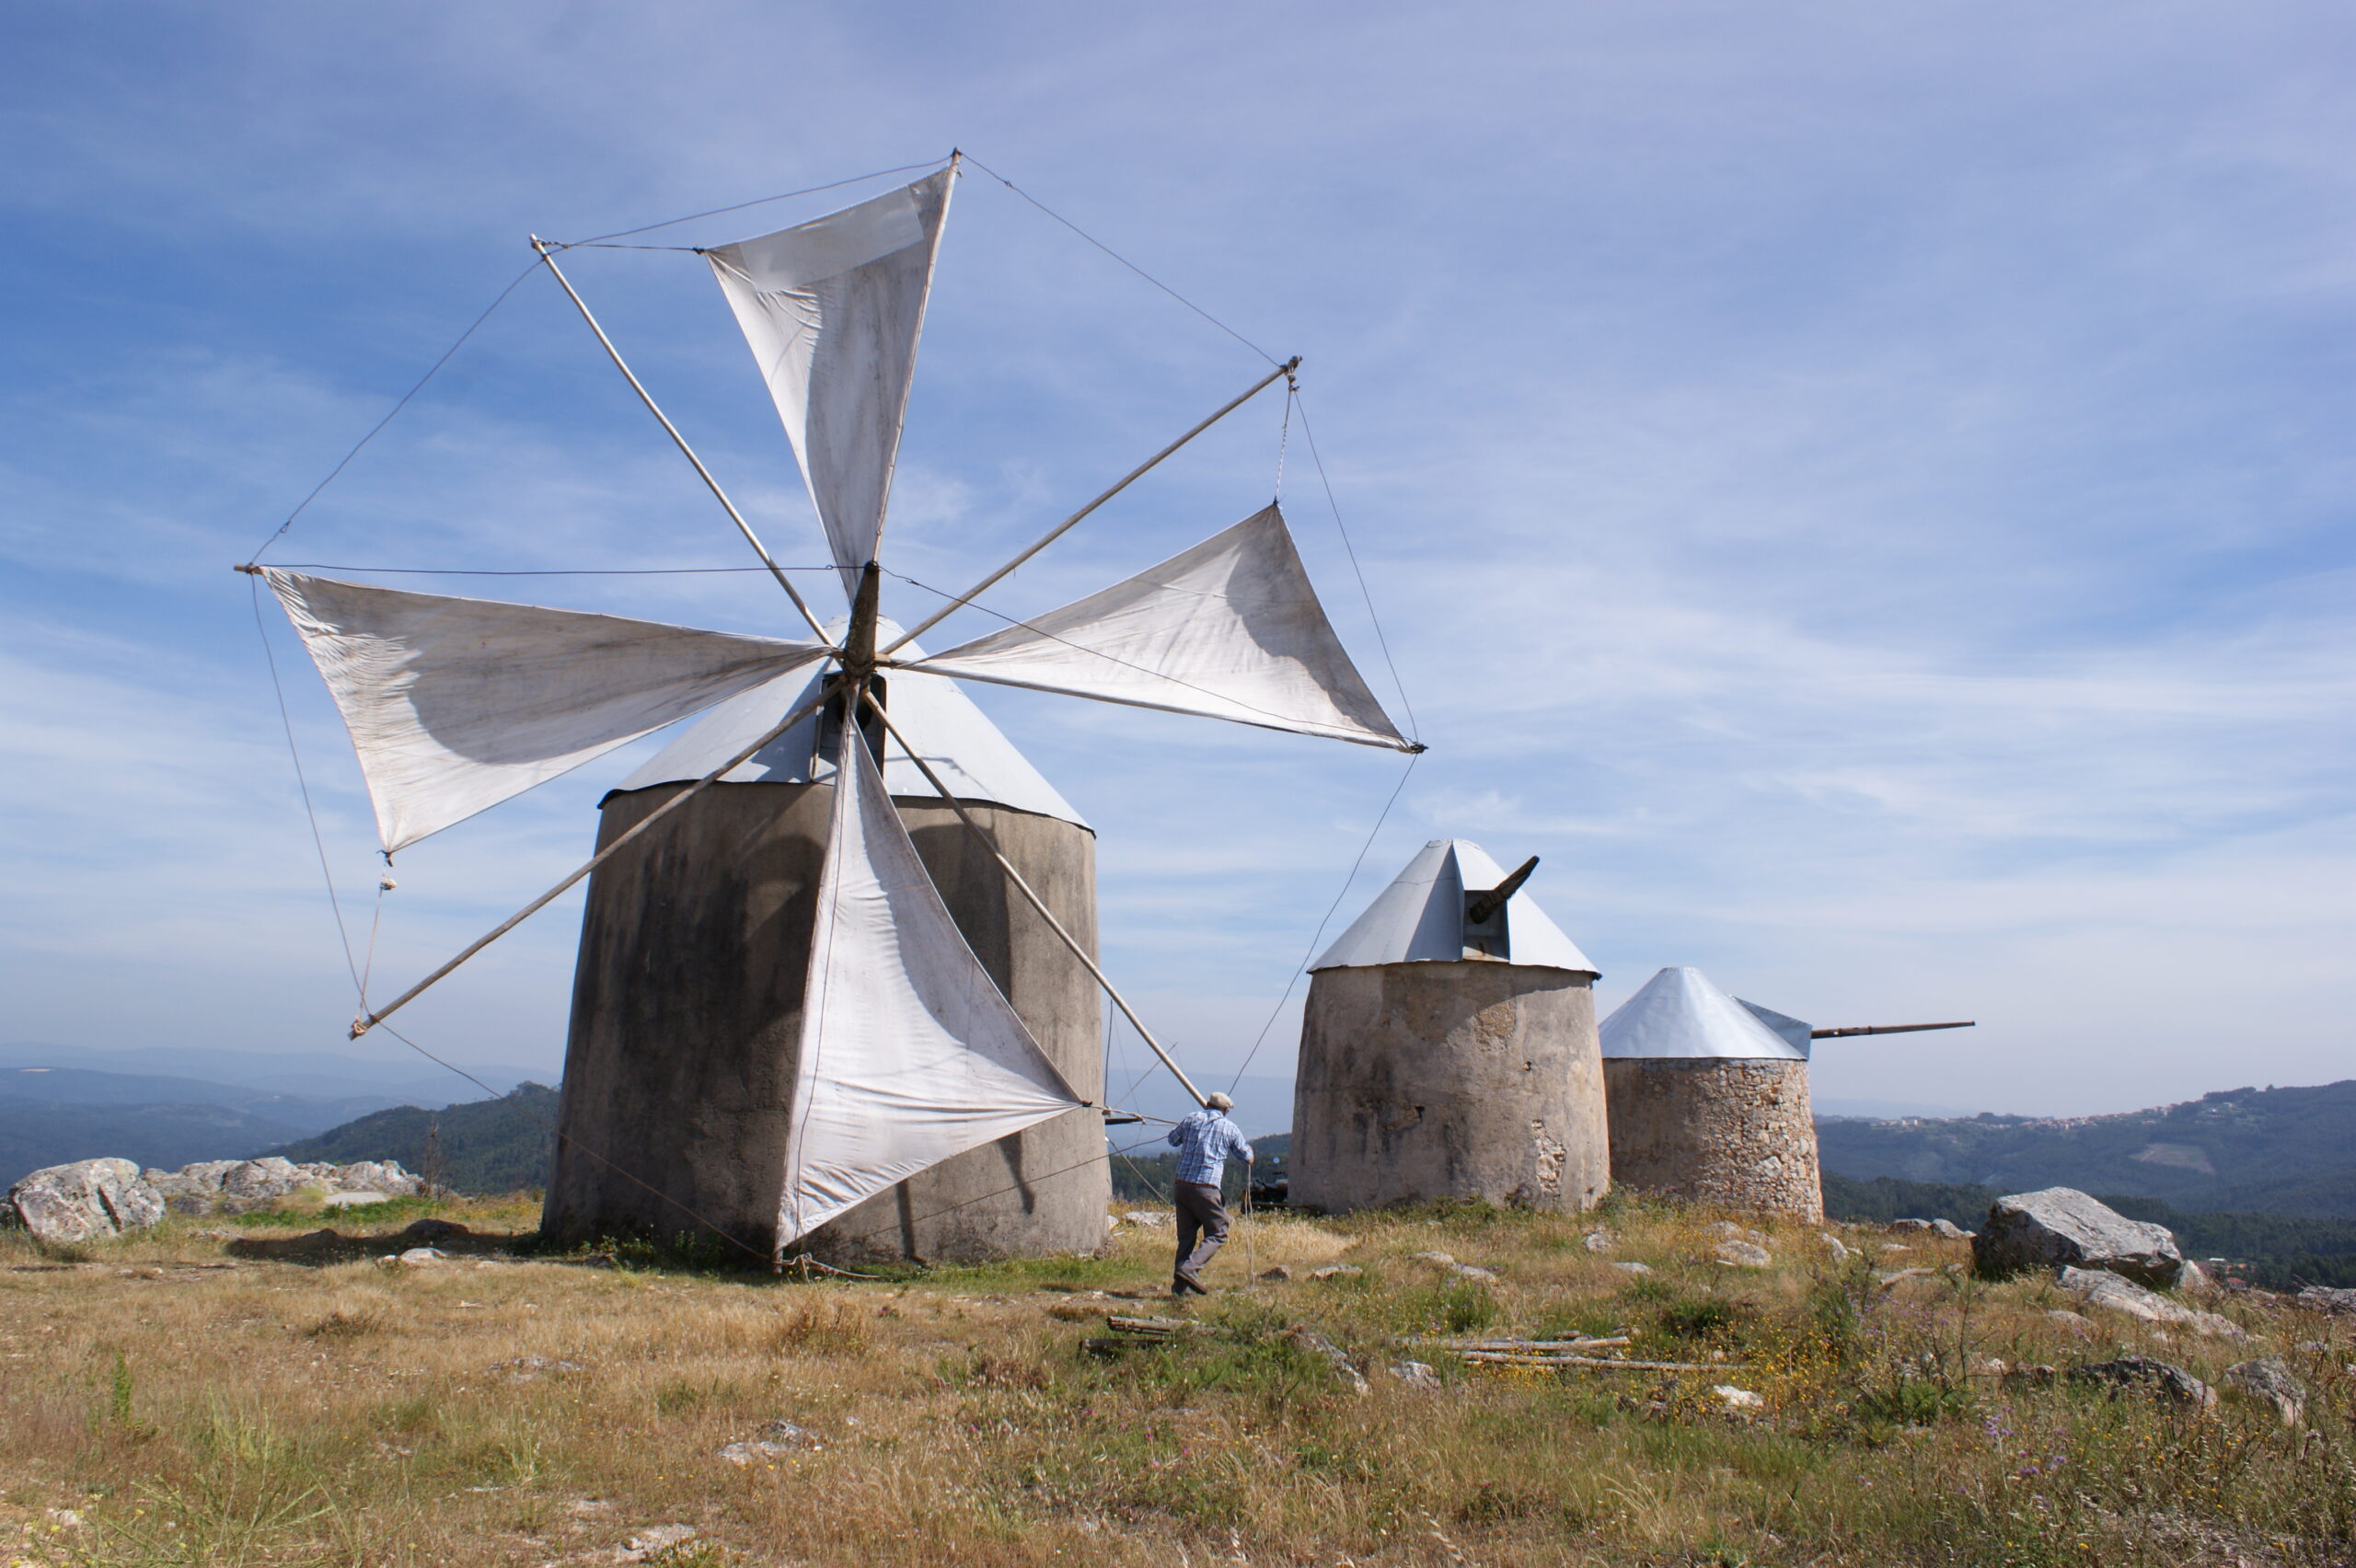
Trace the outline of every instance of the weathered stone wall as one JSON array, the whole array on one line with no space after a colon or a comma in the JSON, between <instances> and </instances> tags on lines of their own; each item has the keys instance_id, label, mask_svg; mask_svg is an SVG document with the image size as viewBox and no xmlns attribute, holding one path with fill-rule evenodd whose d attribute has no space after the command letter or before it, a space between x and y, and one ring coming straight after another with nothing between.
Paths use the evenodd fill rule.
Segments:
<instances>
[{"instance_id":1,"label":"weathered stone wall","mask_svg":"<svg viewBox=\"0 0 2356 1568\"><path fill-rule=\"evenodd\" d=\"M700 1214L766 1258L775 1242L801 1009L831 794L829 786L755 783L713 785L592 876L584 914L555 1159L542 1219L545 1233L569 1242L611 1234L696 1236ZM813 1235L812 1251L837 1262L888 1255L945 1261L1093 1251L1103 1244L1111 1187L1100 1112L1076 1112L949 1160L855 1209ZM939 800L897 801L920 857L984 966L1078 1092L1102 1099L1102 1048L1095 984ZM1094 951L1094 836L1068 822L977 803L967 808L1077 939ZM601 814L601 847L687 786L667 784L609 797Z\"/></svg>"},{"instance_id":2,"label":"weathered stone wall","mask_svg":"<svg viewBox=\"0 0 2356 1568\"><path fill-rule=\"evenodd\" d=\"M1300 1048L1288 1179L1291 1204L1329 1213L1458 1196L1571 1213L1593 1206L1610 1187L1609 1151L1600 1057L1589 981L1568 972L1496 963L1412 963L1321 970L1312 976Z\"/></svg>"},{"instance_id":3,"label":"weathered stone wall","mask_svg":"<svg viewBox=\"0 0 2356 1568\"><path fill-rule=\"evenodd\" d=\"M1618 1184L1739 1208L1821 1218L1822 1198L1806 1062L1786 1060L1619 1058L1603 1062L1609 1104L1611 1177Z\"/></svg>"}]
</instances>

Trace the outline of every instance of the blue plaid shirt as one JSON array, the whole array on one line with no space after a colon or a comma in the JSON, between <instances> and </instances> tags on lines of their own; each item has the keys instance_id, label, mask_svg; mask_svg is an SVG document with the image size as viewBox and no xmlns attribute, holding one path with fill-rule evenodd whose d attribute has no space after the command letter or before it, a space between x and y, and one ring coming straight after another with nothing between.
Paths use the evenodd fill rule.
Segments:
<instances>
[{"instance_id":1,"label":"blue plaid shirt","mask_svg":"<svg viewBox=\"0 0 2356 1568\"><path fill-rule=\"evenodd\" d=\"M1220 1113L1206 1108L1188 1115L1172 1127L1166 1141L1180 1149L1176 1177L1179 1182L1218 1184L1222 1178L1226 1160L1232 1156L1252 1161L1254 1154L1237 1125Z\"/></svg>"}]
</instances>

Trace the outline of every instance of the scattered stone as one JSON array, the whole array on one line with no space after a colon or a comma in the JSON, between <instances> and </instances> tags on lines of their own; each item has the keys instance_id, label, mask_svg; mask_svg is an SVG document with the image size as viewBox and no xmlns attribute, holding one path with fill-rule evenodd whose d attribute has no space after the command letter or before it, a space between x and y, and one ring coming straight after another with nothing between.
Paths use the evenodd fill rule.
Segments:
<instances>
[{"instance_id":1,"label":"scattered stone","mask_svg":"<svg viewBox=\"0 0 2356 1568\"><path fill-rule=\"evenodd\" d=\"M2064 1266L2057 1278L2062 1287L2082 1296L2087 1304L2128 1314L2150 1322L2185 1326L2206 1337L2242 1338L2243 1331L2227 1318L2177 1304L2141 1286L2109 1272Z\"/></svg>"},{"instance_id":2,"label":"scattered stone","mask_svg":"<svg viewBox=\"0 0 2356 1568\"><path fill-rule=\"evenodd\" d=\"M98 1159L45 1168L27 1174L10 1189L6 1209L0 1218L24 1228L45 1243L68 1244L104 1239L156 1225L167 1211L163 1196L143 1178L139 1167L125 1159Z\"/></svg>"},{"instance_id":3,"label":"scattered stone","mask_svg":"<svg viewBox=\"0 0 2356 1568\"><path fill-rule=\"evenodd\" d=\"M1158 1212L1138 1210L1126 1212L1119 1217L1123 1222L1135 1226L1149 1228L1164 1227L1171 1223L1171 1216Z\"/></svg>"},{"instance_id":4,"label":"scattered stone","mask_svg":"<svg viewBox=\"0 0 2356 1568\"><path fill-rule=\"evenodd\" d=\"M1933 1232L1947 1239L1961 1240L1970 1240L1975 1239L1976 1233L1963 1229L1953 1222L1943 1217L1932 1219L1929 1228Z\"/></svg>"},{"instance_id":5,"label":"scattered stone","mask_svg":"<svg viewBox=\"0 0 2356 1568\"><path fill-rule=\"evenodd\" d=\"M1732 1385L1715 1385L1710 1390L1727 1412L1747 1412L1763 1407L1765 1401L1761 1394Z\"/></svg>"},{"instance_id":6,"label":"scattered stone","mask_svg":"<svg viewBox=\"0 0 2356 1568\"><path fill-rule=\"evenodd\" d=\"M587 1370L583 1364L567 1359L551 1359L534 1355L528 1355L496 1364L489 1370L494 1375L505 1372L510 1381L521 1383L539 1379L542 1376L581 1373Z\"/></svg>"},{"instance_id":7,"label":"scattered stone","mask_svg":"<svg viewBox=\"0 0 2356 1568\"><path fill-rule=\"evenodd\" d=\"M1981 1375L2001 1378L2008 1376L2011 1370L2009 1364L2001 1357L1983 1357L1974 1366L1974 1371Z\"/></svg>"},{"instance_id":8,"label":"scattered stone","mask_svg":"<svg viewBox=\"0 0 2356 1568\"><path fill-rule=\"evenodd\" d=\"M1458 1261L1449 1252L1438 1251L1428 1251L1410 1255L1410 1261L1428 1262L1442 1268L1455 1268Z\"/></svg>"},{"instance_id":9,"label":"scattered stone","mask_svg":"<svg viewBox=\"0 0 2356 1568\"><path fill-rule=\"evenodd\" d=\"M1924 1266L1917 1266L1899 1270L1886 1274L1877 1274L1877 1283L1879 1289L1888 1290L1908 1278L1934 1276L1937 1271Z\"/></svg>"},{"instance_id":10,"label":"scattered stone","mask_svg":"<svg viewBox=\"0 0 2356 1568\"><path fill-rule=\"evenodd\" d=\"M2179 1279L2184 1262L2172 1234L2165 1227L2128 1219L2083 1192L2058 1187L1998 1198L1973 1246L1975 1266L1984 1276L1998 1277L2025 1271L2067 1265L2108 1272L2156 1288L2168 1288Z\"/></svg>"},{"instance_id":11,"label":"scattered stone","mask_svg":"<svg viewBox=\"0 0 2356 1568\"><path fill-rule=\"evenodd\" d=\"M1820 1232L1819 1237L1826 1244L1836 1262L1846 1262L1851 1256L1851 1249L1838 1238L1828 1232Z\"/></svg>"},{"instance_id":12,"label":"scattered stone","mask_svg":"<svg viewBox=\"0 0 2356 1568\"><path fill-rule=\"evenodd\" d=\"M356 1191L354 1192L330 1193L320 1201L322 1208L336 1209L373 1205L392 1201L390 1194L376 1192Z\"/></svg>"},{"instance_id":13,"label":"scattered stone","mask_svg":"<svg viewBox=\"0 0 2356 1568\"><path fill-rule=\"evenodd\" d=\"M1363 1395L1370 1393L1370 1387L1342 1350L1322 1335L1303 1326L1296 1325L1282 1336L1326 1360L1357 1394Z\"/></svg>"},{"instance_id":14,"label":"scattered stone","mask_svg":"<svg viewBox=\"0 0 2356 1568\"><path fill-rule=\"evenodd\" d=\"M1363 1268L1357 1265L1343 1264L1333 1264L1311 1270L1309 1276L1311 1280L1320 1281L1358 1277L1364 1274Z\"/></svg>"},{"instance_id":15,"label":"scattered stone","mask_svg":"<svg viewBox=\"0 0 2356 1568\"><path fill-rule=\"evenodd\" d=\"M716 1453L719 1458L740 1468L746 1468L756 1463L792 1457L800 1451L791 1445L761 1440L735 1440L722 1446Z\"/></svg>"},{"instance_id":16,"label":"scattered stone","mask_svg":"<svg viewBox=\"0 0 2356 1568\"><path fill-rule=\"evenodd\" d=\"M2092 1321L2083 1314L2069 1309L2056 1309L2048 1311L2044 1316L2050 1323L2069 1332L2082 1336L2091 1333L2094 1328Z\"/></svg>"},{"instance_id":17,"label":"scattered stone","mask_svg":"<svg viewBox=\"0 0 2356 1568\"><path fill-rule=\"evenodd\" d=\"M1615 1239L1608 1232L1600 1230L1588 1233L1583 1238L1583 1244L1588 1251L1598 1253L1605 1253L1614 1250L1616 1243Z\"/></svg>"},{"instance_id":18,"label":"scattered stone","mask_svg":"<svg viewBox=\"0 0 2356 1568\"><path fill-rule=\"evenodd\" d=\"M1391 1366L1388 1369L1391 1376L1413 1387L1422 1389L1438 1389L1442 1384L1434 1367L1421 1362L1408 1361Z\"/></svg>"},{"instance_id":19,"label":"scattered stone","mask_svg":"<svg viewBox=\"0 0 2356 1568\"><path fill-rule=\"evenodd\" d=\"M2185 1260L2174 1287L2183 1293L2194 1295L2209 1295L2218 1293L2219 1287L2216 1283L2200 1265L2191 1260Z\"/></svg>"},{"instance_id":20,"label":"scattered stone","mask_svg":"<svg viewBox=\"0 0 2356 1568\"><path fill-rule=\"evenodd\" d=\"M1887 1228L1901 1231L1929 1231L1933 1227L1931 1220L1916 1217L1905 1217L1892 1220Z\"/></svg>"},{"instance_id":21,"label":"scattered stone","mask_svg":"<svg viewBox=\"0 0 2356 1568\"><path fill-rule=\"evenodd\" d=\"M1612 1266L1628 1274L1640 1275L1648 1274L1654 1272L1650 1266L1641 1262L1630 1261L1614 1262Z\"/></svg>"},{"instance_id":22,"label":"scattered stone","mask_svg":"<svg viewBox=\"0 0 2356 1568\"><path fill-rule=\"evenodd\" d=\"M414 1247L400 1252L395 1261L399 1267L425 1267L448 1261L449 1254L432 1247Z\"/></svg>"},{"instance_id":23,"label":"scattered stone","mask_svg":"<svg viewBox=\"0 0 2356 1568\"><path fill-rule=\"evenodd\" d=\"M77 1510L64 1508L50 1508L45 1511L45 1516L52 1525L61 1529L76 1529L82 1528L85 1522L82 1515Z\"/></svg>"},{"instance_id":24,"label":"scattered stone","mask_svg":"<svg viewBox=\"0 0 2356 1568\"><path fill-rule=\"evenodd\" d=\"M2051 1365L2037 1364L2025 1366L2015 1369L2005 1376L2008 1382L2041 1387L2050 1386L2060 1378L2059 1370Z\"/></svg>"},{"instance_id":25,"label":"scattered stone","mask_svg":"<svg viewBox=\"0 0 2356 1568\"><path fill-rule=\"evenodd\" d=\"M1290 1280L1294 1277L1292 1270L1288 1266L1279 1263L1261 1272L1257 1277L1263 1282L1282 1282Z\"/></svg>"},{"instance_id":26,"label":"scattered stone","mask_svg":"<svg viewBox=\"0 0 2356 1568\"><path fill-rule=\"evenodd\" d=\"M1882 1243L1875 1249L1878 1254L1906 1254L1913 1250L1910 1247L1896 1243Z\"/></svg>"},{"instance_id":27,"label":"scattered stone","mask_svg":"<svg viewBox=\"0 0 2356 1568\"><path fill-rule=\"evenodd\" d=\"M2296 1299L2297 1304L2309 1309L2339 1316L2356 1316L2356 1288L2339 1288L2311 1286L2299 1290Z\"/></svg>"},{"instance_id":28,"label":"scattered stone","mask_svg":"<svg viewBox=\"0 0 2356 1568\"><path fill-rule=\"evenodd\" d=\"M1759 1269L1771 1266L1773 1259L1765 1248L1747 1240L1728 1239L1720 1242L1714 1251L1714 1260L1722 1264L1737 1267Z\"/></svg>"},{"instance_id":29,"label":"scattered stone","mask_svg":"<svg viewBox=\"0 0 2356 1568\"><path fill-rule=\"evenodd\" d=\"M612 1560L618 1563L645 1562L656 1561L662 1556L696 1539L699 1533L694 1526L675 1523L649 1527L631 1537L616 1551Z\"/></svg>"},{"instance_id":30,"label":"scattered stone","mask_svg":"<svg viewBox=\"0 0 2356 1568\"><path fill-rule=\"evenodd\" d=\"M2278 1356L2267 1356L2236 1363L2223 1373L2222 1381L2227 1389L2262 1403L2272 1404L2285 1425L2300 1424L2308 1397L2308 1389Z\"/></svg>"},{"instance_id":31,"label":"scattered stone","mask_svg":"<svg viewBox=\"0 0 2356 1568\"><path fill-rule=\"evenodd\" d=\"M2131 1389L2151 1393L2176 1402L2205 1409L2214 1406L2217 1395L2208 1385L2176 1365L2140 1355L2128 1355L2105 1363L2073 1367L2067 1375L2073 1382L2106 1384L2117 1389Z\"/></svg>"},{"instance_id":32,"label":"scattered stone","mask_svg":"<svg viewBox=\"0 0 2356 1568\"><path fill-rule=\"evenodd\" d=\"M1457 1263L1450 1272L1457 1277L1474 1282L1496 1282L1501 1277L1496 1271L1483 1266Z\"/></svg>"}]
</instances>

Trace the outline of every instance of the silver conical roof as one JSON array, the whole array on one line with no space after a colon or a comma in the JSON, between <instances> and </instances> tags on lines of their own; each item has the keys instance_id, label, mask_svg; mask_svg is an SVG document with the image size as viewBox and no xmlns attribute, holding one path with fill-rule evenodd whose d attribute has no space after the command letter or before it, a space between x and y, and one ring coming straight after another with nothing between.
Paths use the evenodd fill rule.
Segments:
<instances>
[{"instance_id":1,"label":"silver conical roof","mask_svg":"<svg viewBox=\"0 0 2356 1568\"><path fill-rule=\"evenodd\" d=\"M1476 843L1449 838L1429 843L1311 967L1314 970L1423 962L1501 961L1522 966L1551 967L1598 976L1600 973L1526 893L1516 893L1507 905L1508 938L1504 957L1467 948L1464 939L1465 894L1496 887L1507 874Z\"/></svg>"},{"instance_id":2,"label":"silver conical roof","mask_svg":"<svg viewBox=\"0 0 2356 1568\"><path fill-rule=\"evenodd\" d=\"M1808 1023L1738 997L1738 1001L1770 1029L1797 1050L1804 1059L1811 1054L1812 1026Z\"/></svg>"},{"instance_id":3,"label":"silver conical roof","mask_svg":"<svg viewBox=\"0 0 2356 1568\"><path fill-rule=\"evenodd\" d=\"M1720 989L1696 968L1664 967L1599 1027L1604 1058L1807 1060L1806 1044L1797 1045L1761 1018L1761 1012ZM1776 1014L1773 1018L1805 1031L1807 1026Z\"/></svg>"}]
</instances>

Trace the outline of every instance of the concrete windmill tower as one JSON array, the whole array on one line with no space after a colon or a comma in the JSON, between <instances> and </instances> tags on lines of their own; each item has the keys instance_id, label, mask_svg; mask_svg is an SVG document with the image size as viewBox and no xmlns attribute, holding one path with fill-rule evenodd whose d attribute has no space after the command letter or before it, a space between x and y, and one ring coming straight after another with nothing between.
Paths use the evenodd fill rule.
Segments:
<instances>
[{"instance_id":1,"label":"concrete windmill tower","mask_svg":"<svg viewBox=\"0 0 2356 1568\"><path fill-rule=\"evenodd\" d=\"M1105 1186L1095 985L1192 1091L1194 1088L1094 960L1093 843L1086 825L956 688L976 680L1412 752L1341 647L1276 504L1103 591L929 656L913 640L980 596L1200 432L1298 367L1280 364L930 617L906 631L882 618L880 547L917 350L956 166L809 224L697 252L711 267L800 461L850 614L825 625L626 363L542 241L542 261L771 574L814 640L733 635L609 616L384 589L246 563L281 600L342 712L368 785L386 857L677 720L710 715L606 798L593 859L390 1002L363 1000L352 1034L365 1033L574 883L590 877L555 1163L542 1227L554 1237L702 1234L761 1261L804 1253L949 1259L1087 1250L1102 1243Z\"/></svg>"},{"instance_id":2,"label":"concrete windmill tower","mask_svg":"<svg viewBox=\"0 0 2356 1568\"><path fill-rule=\"evenodd\" d=\"M1611 1184L1604 1094L1591 988L1599 972L1530 897L1516 895L1537 863L1534 857L1509 877L1478 845L1457 839L1430 842L1313 965L1297 1072L1288 1191L1294 1205L1330 1212L1447 1198L1472 1198L1562 1212L1591 1208Z\"/></svg>"}]
</instances>

